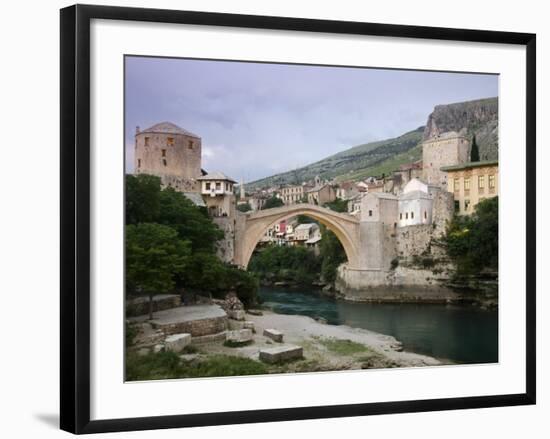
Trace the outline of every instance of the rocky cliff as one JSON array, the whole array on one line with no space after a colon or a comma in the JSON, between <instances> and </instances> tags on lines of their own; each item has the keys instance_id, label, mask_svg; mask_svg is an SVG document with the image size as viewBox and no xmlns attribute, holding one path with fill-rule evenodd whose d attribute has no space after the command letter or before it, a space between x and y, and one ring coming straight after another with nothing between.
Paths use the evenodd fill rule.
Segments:
<instances>
[{"instance_id":1,"label":"rocky cliff","mask_svg":"<svg viewBox=\"0 0 550 439\"><path fill-rule=\"evenodd\" d=\"M437 105L429 116L424 131L423 138L424 140L439 134L450 131L455 131L464 133L470 138L475 134L477 142L479 146L481 160L494 160L498 159L498 97L444 105Z\"/></svg>"}]
</instances>

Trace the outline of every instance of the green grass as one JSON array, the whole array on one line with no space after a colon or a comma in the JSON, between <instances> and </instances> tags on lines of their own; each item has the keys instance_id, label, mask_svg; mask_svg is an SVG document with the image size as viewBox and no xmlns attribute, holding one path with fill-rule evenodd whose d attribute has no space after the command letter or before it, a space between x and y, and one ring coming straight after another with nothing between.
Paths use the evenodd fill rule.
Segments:
<instances>
[{"instance_id":1,"label":"green grass","mask_svg":"<svg viewBox=\"0 0 550 439\"><path fill-rule=\"evenodd\" d=\"M328 339L318 339L319 343L326 347L329 351L341 355L352 355L360 353L372 352L367 346L362 344L348 340L343 340L330 338Z\"/></svg>"},{"instance_id":2,"label":"green grass","mask_svg":"<svg viewBox=\"0 0 550 439\"><path fill-rule=\"evenodd\" d=\"M224 355L213 355L208 357L203 360L190 362L182 362L178 355L173 352L158 352L142 356L132 353L128 353L126 359L126 380L131 381L136 381L162 379L191 378L232 376L253 375L264 374L268 373L266 366L259 362L251 359Z\"/></svg>"}]
</instances>

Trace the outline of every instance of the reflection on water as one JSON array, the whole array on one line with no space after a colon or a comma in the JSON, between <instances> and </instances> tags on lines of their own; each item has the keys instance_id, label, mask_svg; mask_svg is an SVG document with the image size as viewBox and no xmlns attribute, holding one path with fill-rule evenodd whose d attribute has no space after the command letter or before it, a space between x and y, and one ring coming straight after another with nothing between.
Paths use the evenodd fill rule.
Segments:
<instances>
[{"instance_id":1,"label":"reflection on water","mask_svg":"<svg viewBox=\"0 0 550 439\"><path fill-rule=\"evenodd\" d=\"M310 291L261 288L259 293L264 305L278 313L304 315L315 318L322 317L330 324L343 324L393 336L402 343L405 350L448 360L458 363L486 363L498 361L498 312L483 310L476 307L464 305L402 304L368 304L337 301Z\"/></svg>"}]
</instances>

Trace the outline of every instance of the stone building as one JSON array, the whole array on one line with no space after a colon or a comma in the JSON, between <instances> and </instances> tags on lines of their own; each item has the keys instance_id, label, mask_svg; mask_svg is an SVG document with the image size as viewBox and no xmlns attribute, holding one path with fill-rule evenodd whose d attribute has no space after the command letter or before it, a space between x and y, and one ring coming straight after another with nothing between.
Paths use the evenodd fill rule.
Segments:
<instances>
[{"instance_id":1,"label":"stone building","mask_svg":"<svg viewBox=\"0 0 550 439\"><path fill-rule=\"evenodd\" d=\"M359 194L359 189L355 183L350 181L340 183L335 187L336 191L336 198L344 200L349 200Z\"/></svg>"},{"instance_id":2,"label":"stone building","mask_svg":"<svg viewBox=\"0 0 550 439\"><path fill-rule=\"evenodd\" d=\"M468 162L470 150L470 143L467 138L453 131L430 138L423 142L422 147L423 180L427 183L433 185L438 185L443 189L447 189L447 173L441 170L442 167L458 165Z\"/></svg>"},{"instance_id":3,"label":"stone building","mask_svg":"<svg viewBox=\"0 0 550 439\"><path fill-rule=\"evenodd\" d=\"M209 215L213 217L233 217L235 214L235 204L234 187L235 181L224 174L220 172L214 172L197 178L201 185L201 193L205 202Z\"/></svg>"},{"instance_id":4,"label":"stone building","mask_svg":"<svg viewBox=\"0 0 550 439\"><path fill-rule=\"evenodd\" d=\"M307 195L308 203L323 206L325 203L333 201L336 199L336 194L334 188L328 184L323 184L314 187L307 191Z\"/></svg>"},{"instance_id":5,"label":"stone building","mask_svg":"<svg viewBox=\"0 0 550 439\"><path fill-rule=\"evenodd\" d=\"M482 161L478 162L471 162L460 165L442 167L441 170L448 175L447 182L447 191L454 195L455 211L462 215L473 213L476 205L481 201L487 198L491 198L498 195L498 161Z\"/></svg>"},{"instance_id":6,"label":"stone building","mask_svg":"<svg viewBox=\"0 0 550 439\"><path fill-rule=\"evenodd\" d=\"M164 187L172 187L179 192L199 192L199 185L197 179L202 176L201 167L201 138L194 134L170 122L162 122L143 130L136 128L135 141L135 147L134 170L136 174L144 173L161 177L161 182Z\"/></svg>"}]
</instances>

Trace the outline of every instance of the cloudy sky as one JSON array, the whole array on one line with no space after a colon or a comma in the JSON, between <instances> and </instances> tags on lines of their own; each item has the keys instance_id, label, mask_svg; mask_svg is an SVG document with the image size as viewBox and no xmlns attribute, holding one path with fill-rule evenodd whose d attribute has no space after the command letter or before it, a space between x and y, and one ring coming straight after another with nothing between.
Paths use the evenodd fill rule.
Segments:
<instances>
[{"instance_id":1,"label":"cloudy sky","mask_svg":"<svg viewBox=\"0 0 550 439\"><path fill-rule=\"evenodd\" d=\"M358 144L394 137L423 125L435 105L498 96L498 76L490 75L405 71L359 68L327 67L136 57L126 57L126 134L127 171L133 171L133 151L135 127L143 129L161 121L170 121L202 137L203 168L209 171L220 170L236 180L250 181L305 165Z\"/></svg>"}]
</instances>

